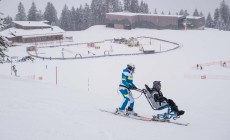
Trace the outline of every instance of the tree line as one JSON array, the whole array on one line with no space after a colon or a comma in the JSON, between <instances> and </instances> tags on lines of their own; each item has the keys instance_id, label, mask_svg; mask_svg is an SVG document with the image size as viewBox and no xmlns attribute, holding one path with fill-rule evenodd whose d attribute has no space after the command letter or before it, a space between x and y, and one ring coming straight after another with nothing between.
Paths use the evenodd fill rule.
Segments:
<instances>
[{"instance_id":1,"label":"tree line","mask_svg":"<svg viewBox=\"0 0 230 140\"><path fill-rule=\"evenodd\" d=\"M219 8L216 8L213 16L209 13L206 20L206 27L213 28L217 29L222 30L230 31L230 11L229 7L225 1L223 0L220 4Z\"/></svg>"},{"instance_id":2,"label":"tree line","mask_svg":"<svg viewBox=\"0 0 230 140\"><path fill-rule=\"evenodd\" d=\"M105 17L106 13L111 12L116 12L127 11L135 13L149 13L148 6L149 5L142 0L139 4L139 0L122 0L124 1L116 0L92 0L91 4L80 5L79 7L75 8L74 6L70 8L66 5L65 4L63 8L59 18L58 18L56 9L55 9L54 5L50 2L48 2L45 8L45 10L43 13L42 11L37 9L35 2L32 2L32 4L28 12L28 14L26 14L25 9L21 1L18 6L18 12L15 18L16 21L38 21L45 20L49 21L50 24L55 25L56 25L67 31L74 31L87 29L89 27L95 25L100 25L105 24Z\"/></svg>"},{"instance_id":3,"label":"tree line","mask_svg":"<svg viewBox=\"0 0 230 140\"><path fill-rule=\"evenodd\" d=\"M37 9L35 2L33 1L27 15L25 9L21 1L18 5L18 12L13 20L20 21L36 21L47 20L52 25L56 25L67 31L75 31L87 29L89 27L95 25L101 25L105 24L105 17L106 13L111 12L116 12L127 11L135 13L150 13L149 11L148 4L141 0L141 3L137 0L92 0L91 4L80 5L79 7L75 8L74 6L70 8L65 4L61 12L60 17L57 16L57 12L54 6L51 2L48 2L45 8L45 11L43 12ZM205 26L209 28L213 28L221 30L225 30L230 31L230 12L229 7L225 1L226 0L222 0L220 3L219 8L216 8L213 16L209 13L205 20L206 21ZM6 23L11 23L13 19L9 16L5 18L5 23L4 29L9 28L11 25ZM183 15L187 16L190 15L188 11L182 9L175 15ZM202 12L195 9L192 16L198 16L202 17L204 16ZM165 15L164 11L158 13L157 9L155 9L153 14L160 14ZM165 14L171 15L170 11Z\"/></svg>"}]
</instances>

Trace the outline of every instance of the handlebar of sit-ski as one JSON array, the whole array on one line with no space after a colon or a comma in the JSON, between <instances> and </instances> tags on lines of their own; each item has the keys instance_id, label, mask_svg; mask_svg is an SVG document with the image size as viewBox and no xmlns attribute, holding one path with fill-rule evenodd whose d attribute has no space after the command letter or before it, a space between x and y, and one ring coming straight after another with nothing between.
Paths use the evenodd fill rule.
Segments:
<instances>
[{"instance_id":1,"label":"handlebar of sit-ski","mask_svg":"<svg viewBox=\"0 0 230 140\"><path fill-rule=\"evenodd\" d=\"M143 89L137 89L139 88L135 89L137 91L143 93L145 93L145 90Z\"/></svg>"}]
</instances>

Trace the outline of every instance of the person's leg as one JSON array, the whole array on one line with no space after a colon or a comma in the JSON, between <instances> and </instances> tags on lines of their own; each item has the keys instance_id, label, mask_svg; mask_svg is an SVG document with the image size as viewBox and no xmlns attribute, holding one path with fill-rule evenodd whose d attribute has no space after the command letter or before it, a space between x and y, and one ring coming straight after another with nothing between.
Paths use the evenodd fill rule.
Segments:
<instances>
[{"instance_id":1,"label":"person's leg","mask_svg":"<svg viewBox=\"0 0 230 140\"><path fill-rule=\"evenodd\" d=\"M169 99L167 100L169 101L167 101L169 105L173 111L178 112L178 107L176 105L173 100Z\"/></svg>"},{"instance_id":2,"label":"person's leg","mask_svg":"<svg viewBox=\"0 0 230 140\"><path fill-rule=\"evenodd\" d=\"M129 98L129 94L127 89L121 89L120 92L122 95L124 99L121 106L120 105L119 110L125 110L125 109L127 105L130 100Z\"/></svg>"},{"instance_id":3,"label":"person's leg","mask_svg":"<svg viewBox=\"0 0 230 140\"><path fill-rule=\"evenodd\" d=\"M134 107L134 99L132 93L130 91L129 96L129 105L128 109L129 111L133 111Z\"/></svg>"},{"instance_id":4,"label":"person's leg","mask_svg":"<svg viewBox=\"0 0 230 140\"><path fill-rule=\"evenodd\" d=\"M135 116L139 115L133 110L134 108L134 99L132 94L130 91L129 96L129 101L130 99L129 104L129 105L127 109L128 114L130 114Z\"/></svg>"},{"instance_id":5,"label":"person's leg","mask_svg":"<svg viewBox=\"0 0 230 140\"><path fill-rule=\"evenodd\" d=\"M184 114L185 112L183 110L179 110L177 105L175 104L173 100L169 99L168 99L167 103L168 101L168 103L171 107L172 111L173 111L179 116Z\"/></svg>"}]
</instances>

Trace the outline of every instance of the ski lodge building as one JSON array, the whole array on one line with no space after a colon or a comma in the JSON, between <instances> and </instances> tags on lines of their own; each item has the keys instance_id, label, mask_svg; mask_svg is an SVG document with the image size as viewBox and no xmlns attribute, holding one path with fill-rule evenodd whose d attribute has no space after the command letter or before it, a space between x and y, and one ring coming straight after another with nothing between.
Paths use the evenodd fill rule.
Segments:
<instances>
[{"instance_id":1,"label":"ski lodge building","mask_svg":"<svg viewBox=\"0 0 230 140\"><path fill-rule=\"evenodd\" d=\"M46 21L13 21L13 27L0 32L0 36L1 35L5 37L10 41L13 43L32 43L49 41L62 40L63 38L63 34L66 32L60 28L56 26L52 26L48 24L46 24Z\"/></svg>"},{"instance_id":2,"label":"ski lodge building","mask_svg":"<svg viewBox=\"0 0 230 140\"><path fill-rule=\"evenodd\" d=\"M203 17L188 17L181 15L169 15L149 14L133 13L125 12L117 12L113 13L107 13L106 16L106 27L108 27L120 29L129 29L140 28L159 29L171 29L175 30L190 29L204 29L205 25L205 18Z\"/></svg>"}]
</instances>

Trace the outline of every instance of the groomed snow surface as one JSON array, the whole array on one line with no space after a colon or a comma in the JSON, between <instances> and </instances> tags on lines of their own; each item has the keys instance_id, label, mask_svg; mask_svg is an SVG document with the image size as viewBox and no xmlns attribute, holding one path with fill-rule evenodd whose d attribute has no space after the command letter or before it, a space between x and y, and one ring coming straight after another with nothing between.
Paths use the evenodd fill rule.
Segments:
<instances>
[{"instance_id":1,"label":"groomed snow surface","mask_svg":"<svg viewBox=\"0 0 230 140\"><path fill-rule=\"evenodd\" d=\"M0 99L0 140L74 140L78 139L93 140L148 140L152 139L159 140L229 140L230 120L230 113L229 109L230 103L230 67L230 47L229 32L208 29L200 31L192 30L185 31L140 29L124 30L105 28L105 26L95 26L83 31L71 32L67 32L68 35L72 35L75 42L80 43L85 42L100 41L113 38L146 36L164 39L181 44L182 48L168 52L155 54L132 56L108 57L92 59L70 60L43 60L37 59L32 63L31 61L16 63L12 64L16 66L17 74L21 77L15 77L13 72L11 76L11 63L0 64L0 82L1 86ZM99 109L114 110L121 105L123 98L117 91L121 78L121 72L129 62L136 64L136 69L134 77L134 82L136 86L142 89L145 84L152 86L153 80L158 80L162 81L162 91L165 96L174 100L181 110L185 110L185 114L181 118L175 121L186 123L189 122L190 126L180 126L173 124L154 122L147 122L121 117L106 113L100 112ZM162 112L152 110L143 94L141 97L135 100L135 111L141 115L149 117ZM10 56L18 56L18 58L28 55L26 52L26 46L10 47L7 53ZM214 63L208 66L204 65L202 70L196 68L196 64L206 64L218 61L226 61L226 67ZM139 97L140 93L133 91L134 97ZM56 68L57 70L57 86L56 83ZM205 79L199 77L208 75ZM212 75L215 78L207 78Z\"/></svg>"}]
</instances>

